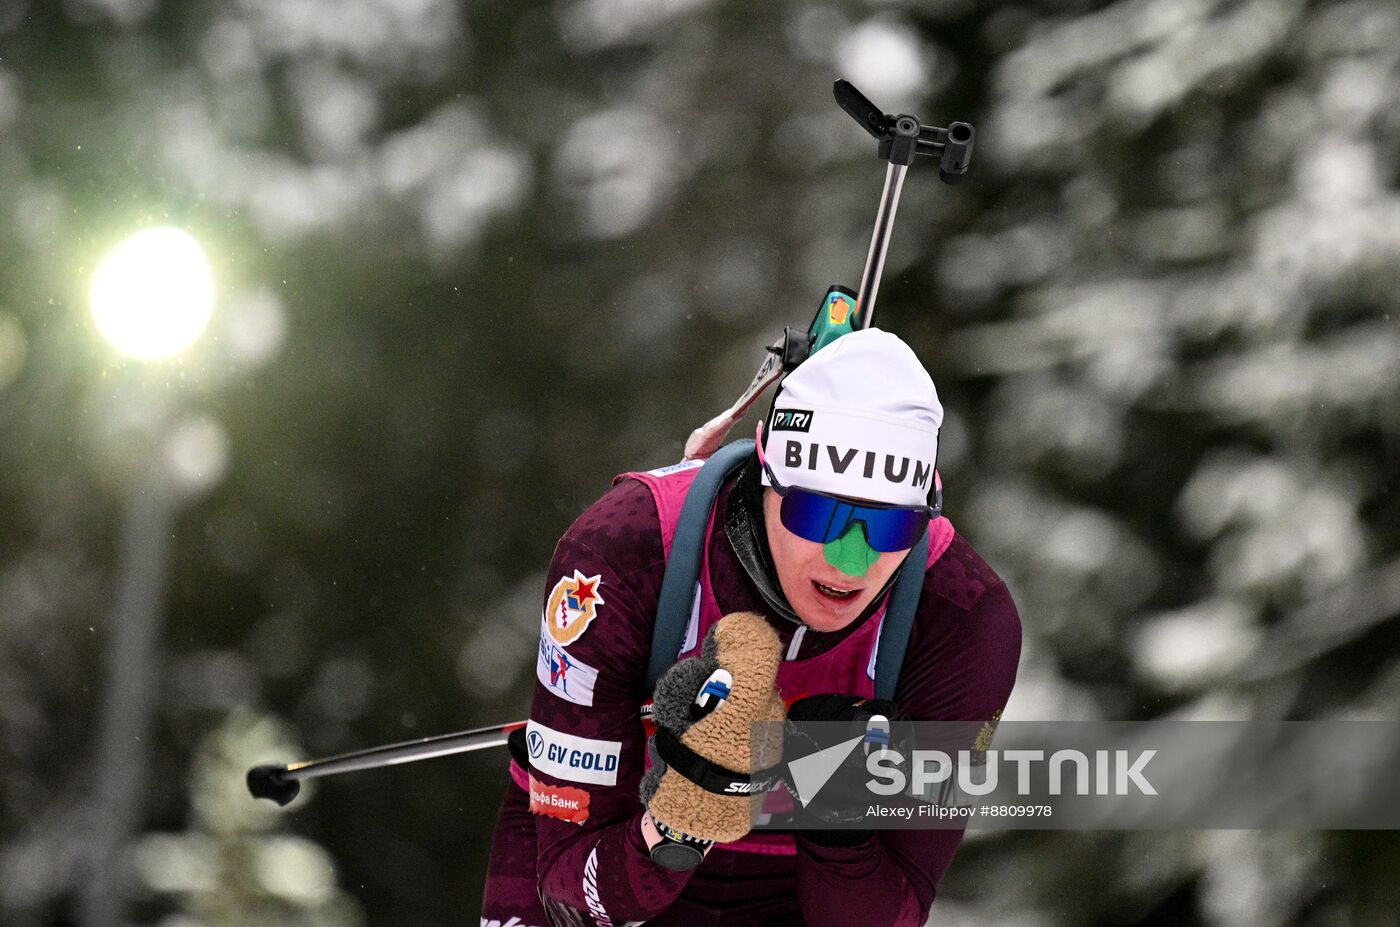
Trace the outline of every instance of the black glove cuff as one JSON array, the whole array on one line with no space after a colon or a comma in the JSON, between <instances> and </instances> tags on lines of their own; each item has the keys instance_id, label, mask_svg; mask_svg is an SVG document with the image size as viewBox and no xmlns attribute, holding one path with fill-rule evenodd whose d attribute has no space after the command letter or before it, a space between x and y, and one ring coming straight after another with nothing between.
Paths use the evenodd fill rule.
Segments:
<instances>
[{"instance_id":1,"label":"black glove cuff","mask_svg":"<svg viewBox=\"0 0 1400 927\"><path fill-rule=\"evenodd\" d=\"M530 766L526 738L526 728L522 726L511 732L507 738L507 745L512 759L524 770L529 770Z\"/></svg>"},{"instance_id":2,"label":"black glove cuff","mask_svg":"<svg viewBox=\"0 0 1400 927\"><path fill-rule=\"evenodd\" d=\"M656 752L665 765L704 790L712 793L731 797L757 794L768 791L773 782L772 770L765 770L756 776L726 769L704 758L683 743L666 728L657 726L653 741Z\"/></svg>"}]
</instances>

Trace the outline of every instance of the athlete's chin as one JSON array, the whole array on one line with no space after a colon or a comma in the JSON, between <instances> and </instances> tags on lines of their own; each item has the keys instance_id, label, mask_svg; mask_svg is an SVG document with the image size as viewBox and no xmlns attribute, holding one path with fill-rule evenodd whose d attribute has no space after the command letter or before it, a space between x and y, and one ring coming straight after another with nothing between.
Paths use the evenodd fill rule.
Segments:
<instances>
[{"instance_id":1,"label":"athlete's chin","mask_svg":"<svg viewBox=\"0 0 1400 927\"><path fill-rule=\"evenodd\" d=\"M857 618L865 606L868 595L859 595L846 602L833 602L814 594L801 596L801 601L793 603L799 615L807 626L816 631L829 632L841 630Z\"/></svg>"},{"instance_id":2,"label":"athlete's chin","mask_svg":"<svg viewBox=\"0 0 1400 927\"><path fill-rule=\"evenodd\" d=\"M852 618L839 621L834 621L825 616L811 616L804 613L803 617L804 623L814 631L828 633L841 630L851 622Z\"/></svg>"}]
</instances>

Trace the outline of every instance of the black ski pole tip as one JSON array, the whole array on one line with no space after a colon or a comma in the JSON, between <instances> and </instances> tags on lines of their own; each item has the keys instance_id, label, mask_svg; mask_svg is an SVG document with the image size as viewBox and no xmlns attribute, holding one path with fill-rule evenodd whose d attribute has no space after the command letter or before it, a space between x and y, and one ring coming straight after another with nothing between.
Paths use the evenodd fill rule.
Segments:
<instances>
[{"instance_id":1,"label":"black ski pole tip","mask_svg":"<svg viewBox=\"0 0 1400 927\"><path fill-rule=\"evenodd\" d=\"M269 799L282 806L286 806L298 795L300 788L299 781L284 777L287 770L285 765L272 764L254 767L247 773L247 785L252 797Z\"/></svg>"}]
</instances>

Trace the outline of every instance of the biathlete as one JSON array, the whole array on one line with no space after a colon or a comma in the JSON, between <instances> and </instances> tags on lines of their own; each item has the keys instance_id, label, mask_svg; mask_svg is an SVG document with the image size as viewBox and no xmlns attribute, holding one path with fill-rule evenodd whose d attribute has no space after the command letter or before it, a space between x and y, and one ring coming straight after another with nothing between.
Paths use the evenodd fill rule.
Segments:
<instances>
[{"instance_id":1,"label":"biathlete","mask_svg":"<svg viewBox=\"0 0 1400 927\"><path fill-rule=\"evenodd\" d=\"M963 835L961 829L749 831L748 721L842 716L876 698L877 646L896 586L909 585L918 598L892 698L900 717L931 721L995 722L1012 691L1022 642L1018 613L1006 585L941 513L935 468L943 412L932 380L910 347L890 333L870 328L843 334L785 375L752 450L718 488L698 549L699 572L676 667L653 686L647 671L663 584L684 501L701 471L697 462L623 475L571 525L556 547L548 575L530 722L509 766L511 778L493 836L481 927L584 925L922 925ZM638 713L655 689L657 733L651 738ZM721 706L707 715L692 708L710 698Z\"/></svg>"}]
</instances>

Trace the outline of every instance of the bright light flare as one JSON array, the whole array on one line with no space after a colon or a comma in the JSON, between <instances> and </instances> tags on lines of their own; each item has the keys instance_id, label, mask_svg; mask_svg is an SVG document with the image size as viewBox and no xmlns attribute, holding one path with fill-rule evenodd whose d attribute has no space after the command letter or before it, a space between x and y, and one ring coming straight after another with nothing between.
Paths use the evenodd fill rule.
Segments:
<instances>
[{"instance_id":1,"label":"bright light flare","mask_svg":"<svg viewBox=\"0 0 1400 927\"><path fill-rule=\"evenodd\" d=\"M214 287L208 260L197 241L186 232L172 226L145 229L131 236L98 264L93 274L90 295L92 314L99 331L118 351L130 357L147 361L168 358L189 347L205 329L213 309Z\"/></svg>"}]
</instances>

